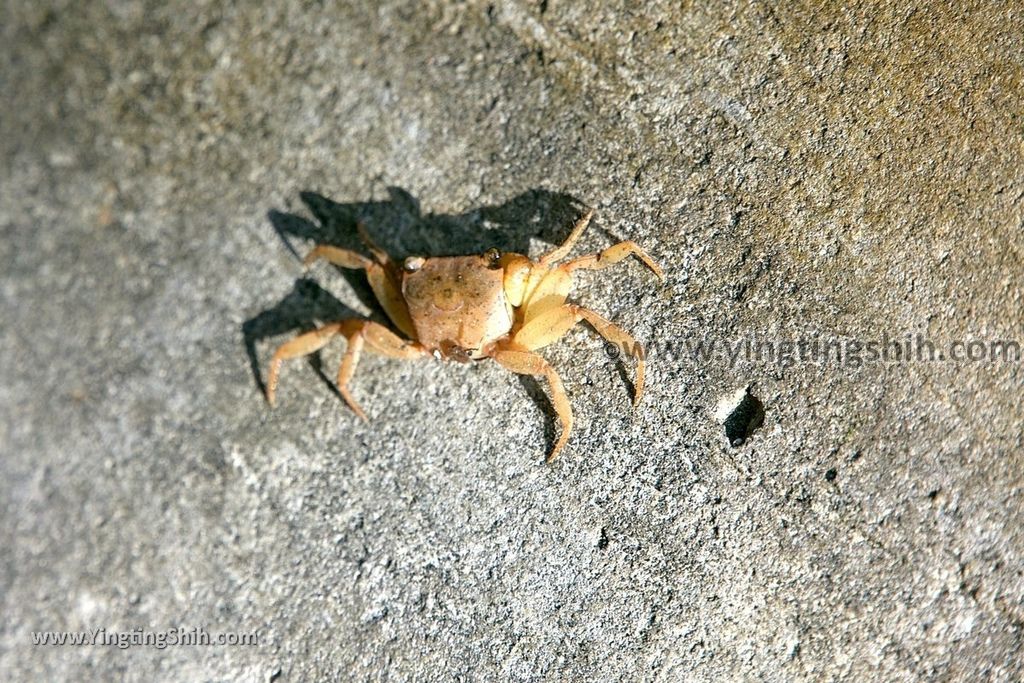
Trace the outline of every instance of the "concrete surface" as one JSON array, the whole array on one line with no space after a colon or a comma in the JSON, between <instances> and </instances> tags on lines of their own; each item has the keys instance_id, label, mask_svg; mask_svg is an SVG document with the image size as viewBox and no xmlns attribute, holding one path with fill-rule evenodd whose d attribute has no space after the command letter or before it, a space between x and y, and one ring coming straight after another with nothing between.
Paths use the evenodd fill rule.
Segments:
<instances>
[{"instance_id":1,"label":"concrete surface","mask_svg":"<svg viewBox=\"0 0 1024 683\"><path fill-rule=\"evenodd\" d=\"M805 339L1023 340L1024 18L1019 3L822 4L577 2L264 3L8 2L0 12L0 231L0 516L0 667L6 680L816 680L1020 680L1024 672L1024 476L1020 362L819 363L688 355L678 343ZM648 396L631 417L626 367L613 363L592 333L581 327L544 353L562 371L579 423L560 462L542 464L556 428L542 385L506 374L493 364L401 363L367 356L352 387L372 418L360 423L330 388L342 345L285 367L277 410L268 411L257 385L275 345L318 320L375 313L363 280L320 265L304 277L296 258L316 240L354 246L357 218L393 253L467 253L489 245L538 250L563 238L582 203L599 210L580 252L633 238L670 271L664 287L634 263L580 276L575 296L633 332L650 347ZM209 632L259 631L258 646L33 646L32 632L105 629L112 633L204 627ZM732 448L716 415L719 401L748 385L764 406L764 424Z\"/></svg>"}]
</instances>

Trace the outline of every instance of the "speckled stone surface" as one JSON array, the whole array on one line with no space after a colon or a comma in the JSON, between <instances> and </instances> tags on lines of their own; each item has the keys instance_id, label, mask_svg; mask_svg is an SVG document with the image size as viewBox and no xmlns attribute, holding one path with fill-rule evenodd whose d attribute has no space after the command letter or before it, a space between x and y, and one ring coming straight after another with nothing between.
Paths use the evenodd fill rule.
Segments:
<instances>
[{"instance_id":1,"label":"speckled stone surface","mask_svg":"<svg viewBox=\"0 0 1024 683\"><path fill-rule=\"evenodd\" d=\"M723 352L747 341L818 339L1024 340L1024 13L1013 3L846 4L566 2L381 3L6 2L0 16L0 483L0 668L6 680L469 680L562 681L1019 680L1024 673L1024 478L1021 362L798 362ZM352 315L381 318L363 278L322 264L304 274L297 259L317 240L357 248L357 219L394 255L471 253L490 246L538 253L564 237L584 204L598 209L578 253L634 238L668 270L664 286L634 262L579 276L573 297L628 329L649 348L647 397L633 414L627 386L633 367L614 362L592 331L581 326L543 353L562 372L578 424L560 461L542 463L557 429L544 387L485 362L467 365L364 358L351 388L372 419L361 423L331 388L343 343L284 368L277 409L269 411L258 388L275 345L315 323ZM214 633L259 630L258 646L33 646L33 632L197 628ZM764 406L763 423L733 448L716 413L720 401L748 385Z\"/></svg>"}]
</instances>

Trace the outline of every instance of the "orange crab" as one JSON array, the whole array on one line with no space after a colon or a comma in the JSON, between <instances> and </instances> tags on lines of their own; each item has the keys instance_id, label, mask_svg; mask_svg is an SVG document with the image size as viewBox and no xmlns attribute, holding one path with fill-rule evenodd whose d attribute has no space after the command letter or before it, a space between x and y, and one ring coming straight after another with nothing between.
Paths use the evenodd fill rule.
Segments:
<instances>
[{"instance_id":1,"label":"orange crab","mask_svg":"<svg viewBox=\"0 0 1024 683\"><path fill-rule=\"evenodd\" d=\"M305 259L306 267L320 258L343 268L365 269L372 291L403 338L384 325L366 319L349 319L331 323L286 342L277 349L270 364L266 398L273 407L282 361L315 353L337 335L348 340L337 378L338 390L355 413L367 420L365 413L349 392L348 385L364 348L393 358L412 359L430 356L461 361L491 358L514 373L545 377L550 385L553 404L562 425L561 433L548 457L548 462L556 458L567 442L573 423L572 409L558 374L537 351L561 338L578 322L586 320L603 338L637 358L634 408L643 394L644 364L642 349L627 332L587 308L566 302L575 269L601 270L634 254L663 281L663 271L634 241L624 241L595 254L584 255L558 265L588 225L593 209L585 211L563 244L534 261L524 255L491 249L481 255L437 257L408 256L400 266L371 241L361 223L357 228L373 259L349 250L325 245L316 246Z\"/></svg>"}]
</instances>

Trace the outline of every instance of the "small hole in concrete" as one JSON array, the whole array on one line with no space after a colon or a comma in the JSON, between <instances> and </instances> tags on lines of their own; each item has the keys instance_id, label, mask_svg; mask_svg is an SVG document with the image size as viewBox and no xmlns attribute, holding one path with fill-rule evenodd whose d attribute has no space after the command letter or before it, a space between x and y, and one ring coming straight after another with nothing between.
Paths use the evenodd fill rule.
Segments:
<instances>
[{"instance_id":1,"label":"small hole in concrete","mask_svg":"<svg viewBox=\"0 0 1024 683\"><path fill-rule=\"evenodd\" d=\"M744 387L722 398L719 403L716 413L719 420L723 425L727 439L732 447L737 447L746 442L757 428L763 424L765 412L763 403L751 393L749 387Z\"/></svg>"}]
</instances>

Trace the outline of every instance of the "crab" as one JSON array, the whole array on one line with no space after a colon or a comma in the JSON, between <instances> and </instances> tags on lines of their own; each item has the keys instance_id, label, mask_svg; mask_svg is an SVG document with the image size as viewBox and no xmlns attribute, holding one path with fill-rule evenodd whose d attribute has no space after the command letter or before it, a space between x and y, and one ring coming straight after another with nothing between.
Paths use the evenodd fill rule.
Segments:
<instances>
[{"instance_id":1,"label":"crab","mask_svg":"<svg viewBox=\"0 0 1024 683\"><path fill-rule=\"evenodd\" d=\"M361 222L356 227L372 258L350 250L322 244L314 247L303 262L306 268L321 259L343 268L364 270L374 293L397 332L382 324L366 319L348 319L331 322L282 344L272 356L266 388L266 399L272 407L283 361L313 354L338 335L348 340L337 377L337 389L350 408L365 421L366 414L348 390L363 349L389 357L409 360L431 357L466 362L489 358L514 373L544 377L549 385L553 407L561 423L561 432L547 458L548 463L557 458L569 439L575 418L559 374L537 351L562 338L576 324L585 320L607 341L636 359L633 407L638 405L644 389L644 360L642 347L625 331L593 311L567 301L576 270L601 270L634 255L663 281L663 271L645 251L629 239L597 252L562 262L590 222L594 210L587 209L562 244L534 261L520 253L502 253L495 248L478 255L434 257L411 256L398 263L372 241Z\"/></svg>"}]
</instances>

